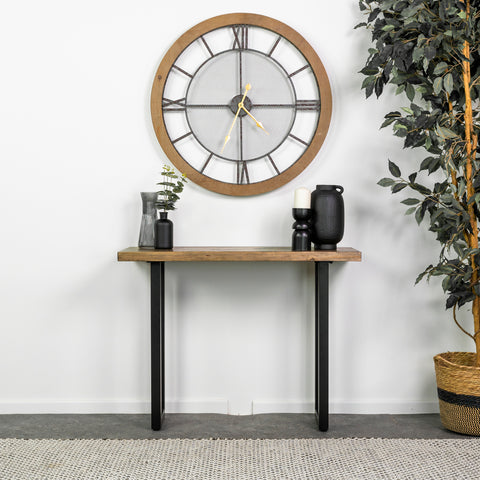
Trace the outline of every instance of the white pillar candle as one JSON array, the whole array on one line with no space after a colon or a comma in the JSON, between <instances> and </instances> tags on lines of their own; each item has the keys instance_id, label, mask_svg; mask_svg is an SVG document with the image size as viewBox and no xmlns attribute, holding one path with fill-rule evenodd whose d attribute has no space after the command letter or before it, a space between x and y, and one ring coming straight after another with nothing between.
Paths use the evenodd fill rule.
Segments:
<instances>
[{"instance_id":1,"label":"white pillar candle","mask_svg":"<svg viewBox=\"0 0 480 480\"><path fill-rule=\"evenodd\" d=\"M310 209L311 207L311 193L308 189L304 187L299 187L301 188L296 189L294 195L294 208L303 208Z\"/></svg>"}]
</instances>

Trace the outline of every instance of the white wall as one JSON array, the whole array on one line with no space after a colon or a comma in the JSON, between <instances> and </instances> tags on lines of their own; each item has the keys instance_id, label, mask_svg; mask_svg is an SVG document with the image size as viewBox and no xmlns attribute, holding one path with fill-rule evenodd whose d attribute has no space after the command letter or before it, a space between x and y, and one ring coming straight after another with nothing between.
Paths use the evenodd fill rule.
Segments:
<instances>
[{"instance_id":1,"label":"white wall","mask_svg":"<svg viewBox=\"0 0 480 480\"><path fill-rule=\"evenodd\" d=\"M233 11L224 1L185 2L90 0L79 2L25 0L3 4L0 23L1 62L0 89L0 192L2 265L0 271L0 413L37 412L149 412L149 281L147 264L116 263L116 251L137 243L141 212L140 191L154 191L165 156L155 139L149 115L149 98L153 75L164 53L183 31L208 17ZM232 198L212 193L190 183L173 215L176 245L289 245L293 190L302 185L313 189L317 183L333 183L345 186L346 232L342 244L363 251L363 262L331 266L331 408L333 412L391 413L436 411L436 403L432 356L440 351L472 349L443 308L444 301L439 284L412 286L417 274L436 257L438 249L430 234L404 215L397 199L375 184L387 172L387 157L404 166L418 153L402 150L402 144L386 130L379 130L383 115L399 102L395 96L365 100L359 75L368 45L367 32L352 29L361 19L356 0L331 1L299 0L293 6L290 2L244 0L240 9L271 16L292 26L308 39L322 59L330 77L334 104L331 128L320 154L299 177L276 191L251 198ZM312 411L313 389L313 270L309 264L167 264L167 410L241 413L277 411Z\"/></svg>"}]
</instances>

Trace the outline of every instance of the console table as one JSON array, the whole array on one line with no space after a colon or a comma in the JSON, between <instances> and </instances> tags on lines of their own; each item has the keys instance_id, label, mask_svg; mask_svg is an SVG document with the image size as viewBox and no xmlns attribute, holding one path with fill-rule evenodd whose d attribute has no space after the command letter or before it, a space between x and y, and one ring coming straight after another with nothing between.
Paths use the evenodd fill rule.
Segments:
<instances>
[{"instance_id":1,"label":"console table","mask_svg":"<svg viewBox=\"0 0 480 480\"><path fill-rule=\"evenodd\" d=\"M131 247L118 252L118 261L150 262L151 287L151 426L153 430L160 430L164 419L165 403L164 375L165 369L165 349L164 336L165 312L165 262L306 262L315 262L315 409L319 430L328 431L328 317L329 263L336 262L361 261L361 252L352 248L339 248L334 251L293 251L288 247L176 247L170 250Z\"/></svg>"}]
</instances>

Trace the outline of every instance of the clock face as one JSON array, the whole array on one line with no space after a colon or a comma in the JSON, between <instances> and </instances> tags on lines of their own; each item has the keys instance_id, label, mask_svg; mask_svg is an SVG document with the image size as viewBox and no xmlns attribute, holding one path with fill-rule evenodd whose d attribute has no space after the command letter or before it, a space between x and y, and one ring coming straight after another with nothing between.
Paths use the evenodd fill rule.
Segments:
<instances>
[{"instance_id":1,"label":"clock face","mask_svg":"<svg viewBox=\"0 0 480 480\"><path fill-rule=\"evenodd\" d=\"M194 27L177 40L167 53L159 66L152 89L151 106L153 123L158 140L172 163L193 181L213 191L231 195L251 195L270 191L286 183L300 173L312 160L320 148L327 132L331 114L331 94L327 75L319 58L305 40L291 28L271 18L252 14L228 14L210 19Z\"/></svg>"}]
</instances>

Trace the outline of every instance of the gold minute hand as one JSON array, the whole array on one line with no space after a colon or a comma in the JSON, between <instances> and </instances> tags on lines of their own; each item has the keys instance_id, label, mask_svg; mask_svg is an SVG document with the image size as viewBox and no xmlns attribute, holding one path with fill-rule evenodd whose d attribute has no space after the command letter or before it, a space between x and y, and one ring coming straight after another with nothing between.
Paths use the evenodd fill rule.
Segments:
<instances>
[{"instance_id":1,"label":"gold minute hand","mask_svg":"<svg viewBox=\"0 0 480 480\"><path fill-rule=\"evenodd\" d=\"M265 131L265 133L269 134L264 127L262 123L257 120L242 104L242 108L246 113L249 116L255 121L257 127L258 127Z\"/></svg>"},{"instance_id":2,"label":"gold minute hand","mask_svg":"<svg viewBox=\"0 0 480 480\"><path fill-rule=\"evenodd\" d=\"M227 134L225 138L223 146L221 150L221 154L223 151L226 145L230 139L230 135L232 131L239 114L241 109L244 108L243 105L244 100L248 92L251 88L251 85L248 83L245 87L245 91L243 96L241 102L238 103L238 108L233 121Z\"/></svg>"}]
</instances>

